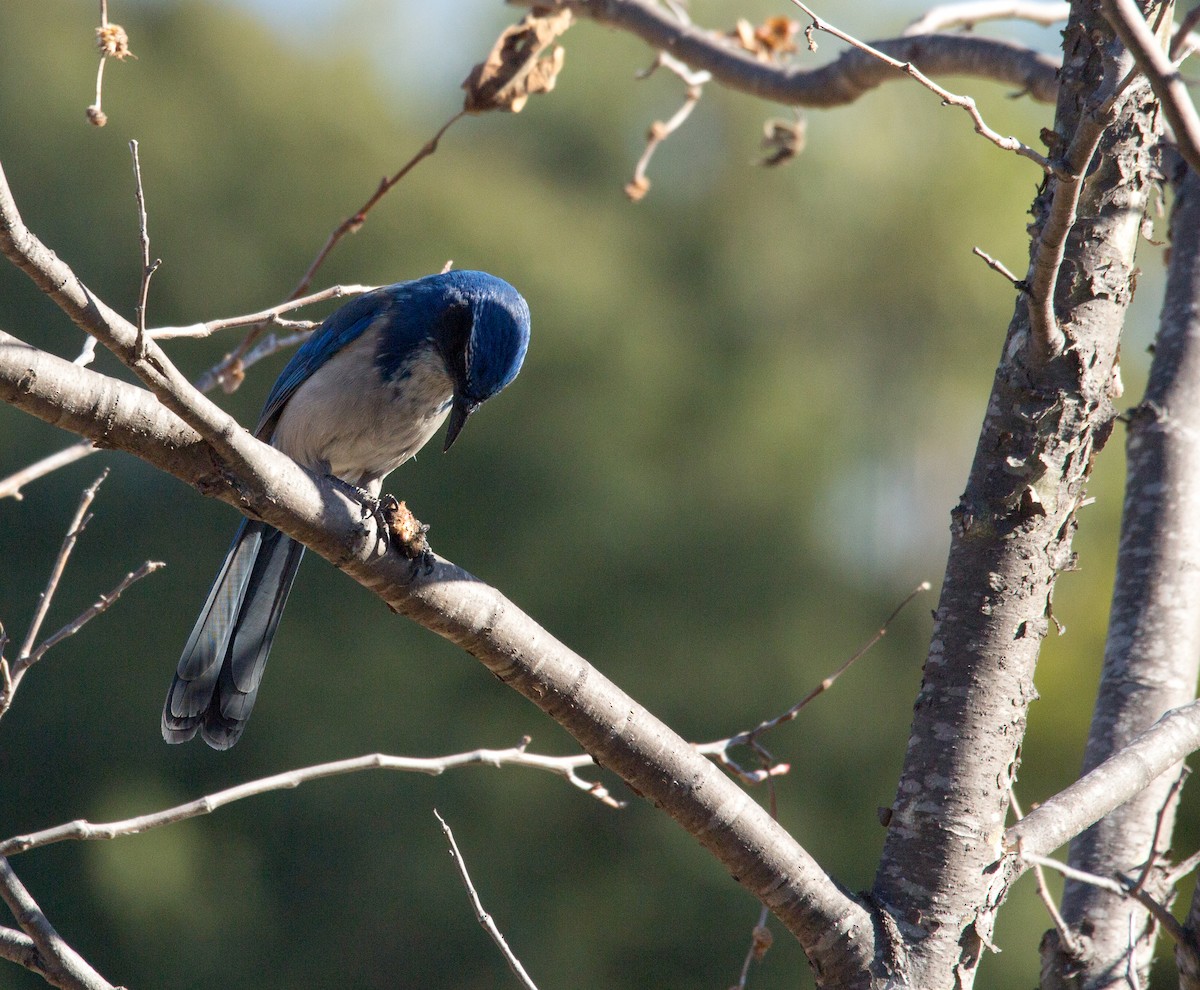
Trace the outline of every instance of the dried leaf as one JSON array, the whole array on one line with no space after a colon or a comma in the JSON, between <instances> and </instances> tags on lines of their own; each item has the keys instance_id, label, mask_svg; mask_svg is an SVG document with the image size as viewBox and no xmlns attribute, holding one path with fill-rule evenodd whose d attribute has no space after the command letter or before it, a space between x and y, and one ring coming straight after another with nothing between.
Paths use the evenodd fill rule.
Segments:
<instances>
[{"instance_id":1,"label":"dried leaf","mask_svg":"<svg viewBox=\"0 0 1200 990\"><path fill-rule=\"evenodd\" d=\"M744 19L739 19L731 35L743 49L752 53L764 61L773 61L798 50L795 40L800 28L798 22L784 16L774 16L769 18L761 25L756 27Z\"/></svg>"},{"instance_id":2,"label":"dried leaf","mask_svg":"<svg viewBox=\"0 0 1200 990\"><path fill-rule=\"evenodd\" d=\"M479 113L494 110L520 111L530 95L551 91L563 66L565 50L557 46L547 54L543 54L551 43L568 29L572 22L572 13L568 8L552 13L530 13L518 24L504 30L484 62L475 66L461 86L466 92L463 108L469 113Z\"/></svg>"},{"instance_id":3,"label":"dried leaf","mask_svg":"<svg viewBox=\"0 0 1200 990\"><path fill-rule=\"evenodd\" d=\"M788 162L804 150L806 137L806 120L801 117L791 121L772 119L765 122L762 146L767 153L758 163L765 167L774 167Z\"/></svg>"},{"instance_id":4,"label":"dried leaf","mask_svg":"<svg viewBox=\"0 0 1200 990\"><path fill-rule=\"evenodd\" d=\"M765 926L757 926L753 929L752 936L752 949L754 957L756 961L761 961L772 946L773 942L773 933Z\"/></svg>"},{"instance_id":5,"label":"dried leaf","mask_svg":"<svg viewBox=\"0 0 1200 990\"><path fill-rule=\"evenodd\" d=\"M134 56L129 47L129 39L127 33L123 27L114 23L106 24L96 28L97 44L102 56L115 58L119 60Z\"/></svg>"}]
</instances>

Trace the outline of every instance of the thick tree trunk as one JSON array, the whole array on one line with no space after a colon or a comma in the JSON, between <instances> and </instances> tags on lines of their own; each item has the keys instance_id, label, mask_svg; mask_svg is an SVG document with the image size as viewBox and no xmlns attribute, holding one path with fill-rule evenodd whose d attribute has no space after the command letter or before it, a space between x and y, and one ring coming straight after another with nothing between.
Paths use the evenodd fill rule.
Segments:
<instances>
[{"instance_id":1,"label":"thick tree trunk","mask_svg":"<svg viewBox=\"0 0 1200 990\"><path fill-rule=\"evenodd\" d=\"M1200 650L1200 360L1200 178L1188 171L1174 203L1169 278L1146 395L1131 417L1127 447L1128 472L1119 558L1102 676L1083 768L1088 772L1168 711L1194 698ZM1068 881L1064 889L1063 913L1081 953L1076 957L1065 951L1056 933L1048 933L1043 948L1046 987L1126 987L1130 957L1143 982L1147 976L1157 930L1139 904L1089 885ZM1168 773L1072 841L1070 864L1097 875L1140 875L1147 862L1169 846L1176 808L1170 792L1179 774ZM1153 871L1147 877L1149 892L1161 897L1160 873Z\"/></svg>"},{"instance_id":2,"label":"thick tree trunk","mask_svg":"<svg viewBox=\"0 0 1200 990\"><path fill-rule=\"evenodd\" d=\"M1049 283L1055 320L1040 332L1035 322L1038 301L1022 294L1007 336L967 486L952 518L952 545L904 766L873 896L891 914L907 948L896 975L925 990L971 986L982 951L990 944L995 911L1006 892L1007 878L996 866L1029 703L1036 697L1032 674L1051 619L1051 599L1057 575L1072 565L1071 541L1093 458L1111 432L1119 380L1115 359L1132 287L1134 252L1151 185L1149 153L1157 137L1155 107L1147 86L1135 84L1113 99L1132 63L1093 3L1078 3L1064 35L1065 62L1050 156L1064 174L1048 179L1035 201L1030 285L1052 265L1057 237L1065 259ZM1080 189L1073 217L1070 208L1073 188Z\"/></svg>"}]
</instances>

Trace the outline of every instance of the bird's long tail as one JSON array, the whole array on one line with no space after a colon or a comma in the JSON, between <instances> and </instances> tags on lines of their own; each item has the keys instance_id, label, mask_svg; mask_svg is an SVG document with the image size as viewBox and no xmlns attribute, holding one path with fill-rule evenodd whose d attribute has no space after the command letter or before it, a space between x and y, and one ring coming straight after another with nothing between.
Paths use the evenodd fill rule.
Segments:
<instances>
[{"instance_id":1,"label":"bird's long tail","mask_svg":"<svg viewBox=\"0 0 1200 990\"><path fill-rule=\"evenodd\" d=\"M228 749L239 739L254 704L269 650L305 547L263 522L247 520L241 525L187 642L165 702L162 720L163 739L172 744L186 741L200 731L205 741L215 749Z\"/></svg>"}]
</instances>

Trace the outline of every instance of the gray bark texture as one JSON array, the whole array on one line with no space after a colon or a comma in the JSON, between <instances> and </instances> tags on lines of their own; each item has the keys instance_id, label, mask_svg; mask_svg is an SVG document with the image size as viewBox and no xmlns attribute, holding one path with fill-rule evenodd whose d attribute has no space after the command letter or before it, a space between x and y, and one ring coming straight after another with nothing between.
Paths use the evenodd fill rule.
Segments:
<instances>
[{"instance_id":1,"label":"gray bark texture","mask_svg":"<svg viewBox=\"0 0 1200 990\"><path fill-rule=\"evenodd\" d=\"M1168 711L1193 700L1200 657L1200 452L1196 444L1200 421L1200 180L1189 171L1179 190L1172 216L1172 249L1168 284L1146 396L1131 414L1127 444L1127 478L1118 564L1102 676L1084 760L1084 772L1090 771ZM1043 959L1052 976L1044 985L1089 988L1127 986L1130 923L1136 936L1134 964L1145 981L1157 930L1140 904L1070 879L1064 889L1063 914L1082 953L1077 959L1064 952L1056 933L1047 933ZM1138 875L1168 847L1177 804L1172 793L1180 770L1159 777L1141 793L1078 836L1071 844L1070 865L1097 875ZM1147 889L1161 898L1167 892L1156 888L1160 871L1150 870Z\"/></svg>"},{"instance_id":2,"label":"gray bark texture","mask_svg":"<svg viewBox=\"0 0 1200 990\"><path fill-rule=\"evenodd\" d=\"M1040 646L1050 624L1052 594L1058 573L1073 566L1071 543L1092 460L1111 432L1119 380L1116 362L1119 338L1132 292L1134 251L1152 183L1150 151L1157 138L1155 104L1147 86L1136 82L1118 96L1118 85L1132 64L1094 3L1076 3L1064 35L1065 60L1050 154L1069 175L1047 179L1033 205L1030 283L1057 250L1066 259L1049 283L1060 345L1037 335L1030 316L1038 301L1020 298L1007 336L966 489L953 513L951 549L904 765L873 896L892 919L905 944L899 975L905 984L930 990L970 986L1010 878L997 865L1029 704L1036 696L1033 677ZM1065 202L1069 188L1079 189L1077 203Z\"/></svg>"}]
</instances>

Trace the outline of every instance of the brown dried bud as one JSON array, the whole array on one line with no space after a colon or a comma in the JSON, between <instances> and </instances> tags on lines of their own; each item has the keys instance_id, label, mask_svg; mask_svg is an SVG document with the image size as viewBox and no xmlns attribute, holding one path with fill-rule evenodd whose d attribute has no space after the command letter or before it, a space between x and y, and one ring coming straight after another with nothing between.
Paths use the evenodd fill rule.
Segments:
<instances>
[{"instance_id":1,"label":"brown dried bud","mask_svg":"<svg viewBox=\"0 0 1200 990\"><path fill-rule=\"evenodd\" d=\"M644 176L638 176L624 187L624 191L627 197L633 202L638 202L643 199L650 188L650 180Z\"/></svg>"},{"instance_id":2,"label":"brown dried bud","mask_svg":"<svg viewBox=\"0 0 1200 990\"><path fill-rule=\"evenodd\" d=\"M107 123L107 116L97 105L91 105L86 108L86 115L88 120L93 126L102 127Z\"/></svg>"},{"instance_id":3,"label":"brown dried bud","mask_svg":"<svg viewBox=\"0 0 1200 990\"><path fill-rule=\"evenodd\" d=\"M135 57L129 48L129 39L127 33L123 27L117 24L107 24L96 28L97 45L102 56L123 60L128 57Z\"/></svg>"},{"instance_id":4,"label":"brown dried bud","mask_svg":"<svg viewBox=\"0 0 1200 990\"><path fill-rule=\"evenodd\" d=\"M752 950L755 960L761 961L773 944L773 933L765 926L757 926L753 929L752 936Z\"/></svg>"}]
</instances>

